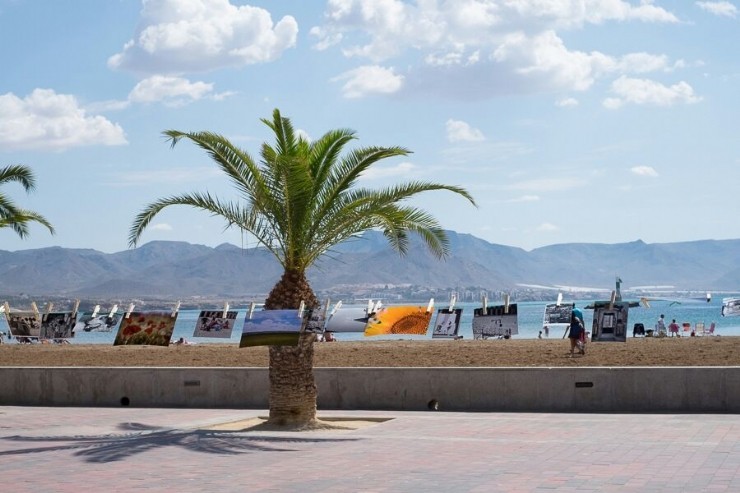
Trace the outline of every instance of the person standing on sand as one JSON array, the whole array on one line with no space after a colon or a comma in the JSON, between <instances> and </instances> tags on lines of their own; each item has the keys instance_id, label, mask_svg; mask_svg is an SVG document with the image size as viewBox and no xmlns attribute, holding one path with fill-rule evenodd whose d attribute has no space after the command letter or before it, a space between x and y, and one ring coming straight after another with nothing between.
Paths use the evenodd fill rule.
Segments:
<instances>
[{"instance_id":1,"label":"person standing on sand","mask_svg":"<svg viewBox=\"0 0 740 493\"><path fill-rule=\"evenodd\" d=\"M666 334L666 327L664 319L664 314L661 314L659 319L656 325L656 331L658 336L665 336Z\"/></svg>"},{"instance_id":2,"label":"person standing on sand","mask_svg":"<svg viewBox=\"0 0 740 493\"><path fill-rule=\"evenodd\" d=\"M569 332L568 336L570 341L570 357L573 358L575 349L578 346L580 354L585 354L585 347L582 342L582 338L585 334L585 329L582 320L582 313L580 319L578 316L575 309L574 309L571 316L571 322L569 328Z\"/></svg>"},{"instance_id":3,"label":"person standing on sand","mask_svg":"<svg viewBox=\"0 0 740 493\"><path fill-rule=\"evenodd\" d=\"M668 328L669 328L670 334L672 338L675 334L675 336L679 336L679 325L677 324L675 319L673 319Z\"/></svg>"}]
</instances>

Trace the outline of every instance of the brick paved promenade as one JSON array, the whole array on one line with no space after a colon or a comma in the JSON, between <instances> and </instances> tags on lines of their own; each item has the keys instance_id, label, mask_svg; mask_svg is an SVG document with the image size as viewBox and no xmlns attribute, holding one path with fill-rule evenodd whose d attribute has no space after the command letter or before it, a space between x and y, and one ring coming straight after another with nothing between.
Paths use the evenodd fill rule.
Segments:
<instances>
[{"instance_id":1,"label":"brick paved promenade","mask_svg":"<svg viewBox=\"0 0 740 493\"><path fill-rule=\"evenodd\" d=\"M393 419L350 431L322 431L303 433L207 430L211 426L265 415L264 411L165 409L0 407L0 482L2 492L106 492L129 491L174 492L237 492L294 491L298 492L511 491L617 491L621 492L740 491L740 415L649 415L442 413L321 412L326 417L385 417Z\"/></svg>"}]
</instances>

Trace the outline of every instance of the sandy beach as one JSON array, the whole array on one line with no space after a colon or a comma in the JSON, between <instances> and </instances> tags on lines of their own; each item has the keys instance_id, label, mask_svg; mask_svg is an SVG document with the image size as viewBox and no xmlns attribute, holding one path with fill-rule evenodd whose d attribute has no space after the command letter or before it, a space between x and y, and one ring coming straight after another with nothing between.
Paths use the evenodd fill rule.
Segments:
<instances>
[{"instance_id":1,"label":"sandy beach","mask_svg":"<svg viewBox=\"0 0 740 493\"><path fill-rule=\"evenodd\" d=\"M740 337L644 338L630 339L625 343L589 342L585 354L569 358L569 340L558 339L462 341L376 341L315 343L315 367L499 367L644 366L740 366ZM225 344L202 344L182 346L113 346L103 345L1 344L0 349L0 366L145 366L180 367L265 367L269 364L267 347L243 348Z\"/></svg>"}]
</instances>

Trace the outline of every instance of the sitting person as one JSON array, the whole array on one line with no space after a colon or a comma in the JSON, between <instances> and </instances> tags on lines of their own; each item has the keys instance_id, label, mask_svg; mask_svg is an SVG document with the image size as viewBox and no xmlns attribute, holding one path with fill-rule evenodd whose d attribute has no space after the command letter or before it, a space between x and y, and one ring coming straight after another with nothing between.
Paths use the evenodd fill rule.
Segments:
<instances>
[{"instance_id":1,"label":"sitting person","mask_svg":"<svg viewBox=\"0 0 740 493\"><path fill-rule=\"evenodd\" d=\"M325 332L324 337L324 342L336 342L337 340L333 335L333 333L331 332Z\"/></svg>"}]
</instances>

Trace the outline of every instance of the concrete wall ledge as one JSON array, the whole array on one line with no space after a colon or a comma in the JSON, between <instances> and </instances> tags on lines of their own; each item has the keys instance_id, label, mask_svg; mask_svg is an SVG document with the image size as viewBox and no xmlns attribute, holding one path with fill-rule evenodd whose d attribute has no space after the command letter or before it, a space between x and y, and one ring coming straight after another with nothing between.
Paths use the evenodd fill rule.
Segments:
<instances>
[{"instance_id":1,"label":"concrete wall ledge","mask_svg":"<svg viewBox=\"0 0 740 493\"><path fill-rule=\"evenodd\" d=\"M666 413L740 413L740 366L721 367L646 367L428 368L314 368L319 394L318 409L426 411L436 403L441 411L552 412ZM267 368L161 367L0 367L0 405L57 406L113 406L265 409L268 405L268 372Z\"/></svg>"}]
</instances>

